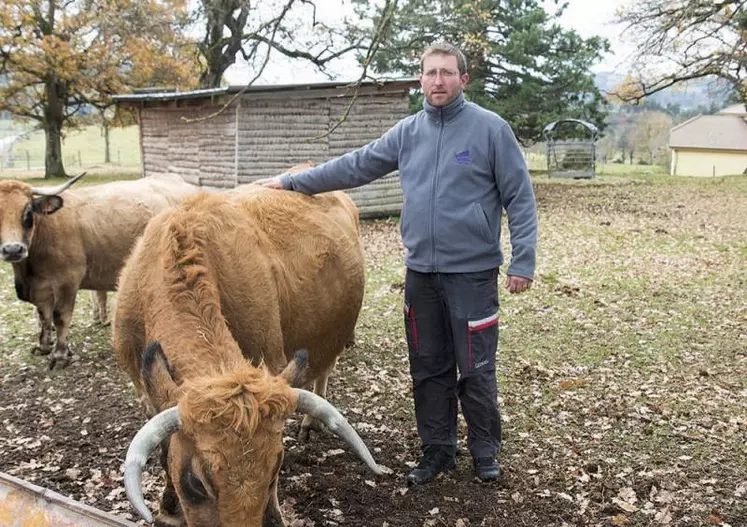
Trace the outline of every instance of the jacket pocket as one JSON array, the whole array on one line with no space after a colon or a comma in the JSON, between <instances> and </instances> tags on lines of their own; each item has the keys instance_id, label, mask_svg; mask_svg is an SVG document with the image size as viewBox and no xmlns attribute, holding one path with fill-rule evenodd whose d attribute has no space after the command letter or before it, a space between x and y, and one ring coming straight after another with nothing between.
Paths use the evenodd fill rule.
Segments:
<instances>
[{"instance_id":1,"label":"jacket pocket","mask_svg":"<svg viewBox=\"0 0 747 527\"><path fill-rule=\"evenodd\" d=\"M406 303L403 309L404 319L408 348L411 353L417 353L419 346L417 322L416 320L414 307Z\"/></svg>"},{"instance_id":2,"label":"jacket pocket","mask_svg":"<svg viewBox=\"0 0 747 527\"><path fill-rule=\"evenodd\" d=\"M479 203L475 202L472 205L473 216L481 234L485 241L492 243L495 241L494 237L490 228L488 220L483 208Z\"/></svg>"}]
</instances>

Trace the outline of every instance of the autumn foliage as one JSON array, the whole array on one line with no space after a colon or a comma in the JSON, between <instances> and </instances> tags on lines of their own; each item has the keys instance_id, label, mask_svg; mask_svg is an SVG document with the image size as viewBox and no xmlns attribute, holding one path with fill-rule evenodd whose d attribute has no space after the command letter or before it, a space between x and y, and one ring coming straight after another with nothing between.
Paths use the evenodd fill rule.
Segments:
<instances>
[{"instance_id":1,"label":"autumn foliage","mask_svg":"<svg viewBox=\"0 0 747 527\"><path fill-rule=\"evenodd\" d=\"M20 118L34 121L45 131L47 140L46 175L50 177L64 175L60 146L63 127L74 126L79 118L95 108L107 108L112 94L130 91L134 88L155 85L165 85L190 88L196 85L196 75L194 45L186 40L181 29L187 22L187 8L184 0L101 0L97 1L77 0L62 2L58 0L4 0L0 5L0 109Z\"/></svg>"}]
</instances>

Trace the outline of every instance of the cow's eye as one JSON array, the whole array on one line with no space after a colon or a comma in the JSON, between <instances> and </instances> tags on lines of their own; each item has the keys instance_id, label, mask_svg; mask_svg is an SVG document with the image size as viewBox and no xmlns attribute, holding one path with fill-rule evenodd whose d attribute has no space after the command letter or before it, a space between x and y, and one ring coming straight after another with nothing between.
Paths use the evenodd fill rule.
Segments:
<instances>
[{"instance_id":1,"label":"cow's eye","mask_svg":"<svg viewBox=\"0 0 747 527\"><path fill-rule=\"evenodd\" d=\"M33 210L31 205L29 203L24 210L22 218L22 225L24 229L30 229L33 225L34 221Z\"/></svg>"},{"instance_id":2,"label":"cow's eye","mask_svg":"<svg viewBox=\"0 0 747 527\"><path fill-rule=\"evenodd\" d=\"M189 467L182 473L181 482L182 489L186 499L192 504L197 505L209 499L209 495L203 483Z\"/></svg>"}]
</instances>

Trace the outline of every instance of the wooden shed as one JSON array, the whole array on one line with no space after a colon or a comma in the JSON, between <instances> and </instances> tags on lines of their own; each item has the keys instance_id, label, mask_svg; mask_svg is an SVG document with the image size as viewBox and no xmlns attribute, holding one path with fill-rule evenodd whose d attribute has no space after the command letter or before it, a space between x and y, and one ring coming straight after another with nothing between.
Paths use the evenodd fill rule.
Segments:
<instances>
[{"instance_id":1,"label":"wooden shed","mask_svg":"<svg viewBox=\"0 0 747 527\"><path fill-rule=\"evenodd\" d=\"M417 79L408 78L381 82L366 82L358 89L357 99L345 121L331 133L326 134L344 114L355 92L347 82L332 82L309 84L253 86L231 86L186 92L168 91L115 95L114 100L118 105L135 111L140 127L140 142L143 164L143 175L178 174L191 183L213 188L228 188L281 173L290 166L309 160L317 164L355 149L379 137L407 114L410 90L418 85ZM368 185L348 191L365 218L399 213L402 202L401 189L395 172Z\"/></svg>"}]
</instances>

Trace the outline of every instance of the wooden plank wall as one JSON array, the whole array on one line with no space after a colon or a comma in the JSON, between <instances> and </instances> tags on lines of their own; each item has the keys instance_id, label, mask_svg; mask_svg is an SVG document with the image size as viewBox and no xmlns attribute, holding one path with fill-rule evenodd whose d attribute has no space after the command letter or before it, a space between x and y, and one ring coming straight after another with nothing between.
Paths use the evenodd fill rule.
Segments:
<instances>
[{"instance_id":1,"label":"wooden plank wall","mask_svg":"<svg viewBox=\"0 0 747 527\"><path fill-rule=\"evenodd\" d=\"M207 100L201 106L192 104L185 107L149 106L141 110L144 175L179 174L191 183L220 188L229 188L283 172L286 168L308 160L318 164L360 147L378 138L407 114L408 98L405 92L361 94L344 122L332 133L320 138L343 116L351 97L302 95L282 97L275 94L265 97L254 94L241 97L217 116L210 119L201 119L217 111L221 107ZM362 217L386 216L399 213L403 201L397 175L393 173L363 187L347 191L358 206Z\"/></svg>"}]
</instances>

